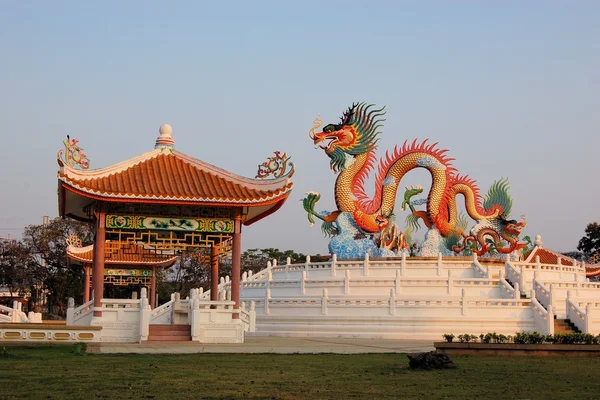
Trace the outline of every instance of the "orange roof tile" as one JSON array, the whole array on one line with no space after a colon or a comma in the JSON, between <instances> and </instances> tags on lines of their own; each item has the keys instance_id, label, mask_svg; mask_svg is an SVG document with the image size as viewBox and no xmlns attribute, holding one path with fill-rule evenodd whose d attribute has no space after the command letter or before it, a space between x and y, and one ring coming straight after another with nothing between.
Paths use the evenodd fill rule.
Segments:
<instances>
[{"instance_id":1,"label":"orange roof tile","mask_svg":"<svg viewBox=\"0 0 600 400\"><path fill-rule=\"evenodd\" d=\"M152 249L146 248L142 245L134 244L118 244L107 241L105 248L105 264L139 266L146 265L152 265L166 267L173 265L177 260L177 256L170 254L161 254L157 253ZM70 259L74 261L86 264L91 264L93 259L94 245L79 248L72 246L67 246L67 254Z\"/></svg>"},{"instance_id":2,"label":"orange roof tile","mask_svg":"<svg viewBox=\"0 0 600 400\"><path fill-rule=\"evenodd\" d=\"M557 264L560 257L561 265L571 266L575 265L582 268L582 262L545 248L537 246L528 254L524 262L535 262L536 256L539 256L541 264ZM591 278L591 277L600 276L600 265L596 264L585 264L586 277Z\"/></svg>"},{"instance_id":3,"label":"orange roof tile","mask_svg":"<svg viewBox=\"0 0 600 400\"><path fill-rule=\"evenodd\" d=\"M79 170L59 160L60 169L58 173L59 187L59 211L61 216L69 216L86 220L86 214L82 211L90 199L114 202L141 202L151 204L174 204L195 206L248 207L243 219L244 224L248 225L272 213L282 206L292 190L293 184L291 180L294 170L279 178L263 180L246 178L191 157L171 148L158 147L153 150L109 167L92 170Z\"/></svg>"},{"instance_id":4,"label":"orange roof tile","mask_svg":"<svg viewBox=\"0 0 600 400\"><path fill-rule=\"evenodd\" d=\"M537 246L526 256L525 262L531 263L535 262L537 256L539 256L541 263L546 264L550 264L554 265L558 264L558 259L561 259L560 265L571 266L575 265L580 267L581 263L578 261L562 254L539 246Z\"/></svg>"},{"instance_id":5,"label":"orange roof tile","mask_svg":"<svg viewBox=\"0 0 600 400\"><path fill-rule=\"evenodd\" d=\"M157 148L142 159L133 159L132 162L103 169L87 171L82 171L63 166L58 174L59 180L81 192L106 198L174 200L199 202L245 204L262 203L278 198L292 189L292 183L287 179L260 181L241 177L197 160L188 157L176 151L163 153Z\"/></svg>"}]
</instances>

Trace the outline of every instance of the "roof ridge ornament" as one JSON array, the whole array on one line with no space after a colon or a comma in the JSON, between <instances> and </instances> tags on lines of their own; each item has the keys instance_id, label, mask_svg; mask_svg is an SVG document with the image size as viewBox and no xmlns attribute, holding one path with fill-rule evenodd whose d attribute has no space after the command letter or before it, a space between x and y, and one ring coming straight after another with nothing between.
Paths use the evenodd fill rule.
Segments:
<instances>
[{"instance_id":1,"label":"roof ridge ornament","mask_svg":"<svg viewBox=\"0 0 600 400\"><path fill-rule=\"evenodd\" d=\"M159 136L156 140L155 149L162 148L167 148L172 149L175 143L172 137L172 127L168 124L162 124L159 129Z\"/></svg>"},{"instance_id":2,"label":"roof ridge ornament","mask_svg":"<svg viewBox=\"0 0 600 400\"><path fill-rule=\"evenodd\" d=\"M85 170L89 169L89 160L81 147L77 145L78 140L74 138L72 140L68 134L63 142L65 148L58 151L57 159L60 166L66 165L72 168L78 169Z\"/></svg>"},{"instance_id":3,"label":"roof ridge ornament","mask_svg":"<svg viewBox=\"0 0 600 400\"><path fill-rule=\"evenodd\" d=\"M71 232L68 236L66 240L66 243L68 247L82 248L82 242L80 238L73 232Z\"/></svg>"},{"instance_id":4,"label":"roof ridge ornament","mask_svg":"<svg viewBox=\"0 0 600 400\"><path fill-rule=\"evenodd\" d=\"M267 179L271 174L273 179L277 179L287 175L290 177L294 174L294 164L289 161L291 157L284 152L282 156L280 151L275 151L274 156L270 157L263 163L258 165L258 169L257 174L254 178L263 179Z\"/></svg>"}]
</instances>

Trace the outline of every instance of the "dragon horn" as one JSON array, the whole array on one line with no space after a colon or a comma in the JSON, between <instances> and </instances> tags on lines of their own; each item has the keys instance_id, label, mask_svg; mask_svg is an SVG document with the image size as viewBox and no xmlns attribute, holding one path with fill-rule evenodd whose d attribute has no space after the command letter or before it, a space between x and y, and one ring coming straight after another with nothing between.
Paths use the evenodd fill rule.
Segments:
<instances>
[{"instance_id":1,"label":"dragon horn","mask_svg":"<svg viewBox=\"0 0 600 400\"><path fill-rule=\"evenodd\" d=\"M314 119L313 124L314 124L312 128L309 131L309 135L310 139L314 140L315 138L315 130L319 128L323 123L322 118L321 120L320 116L316 116L318 117Z\"/></svg>"}]
</instances>

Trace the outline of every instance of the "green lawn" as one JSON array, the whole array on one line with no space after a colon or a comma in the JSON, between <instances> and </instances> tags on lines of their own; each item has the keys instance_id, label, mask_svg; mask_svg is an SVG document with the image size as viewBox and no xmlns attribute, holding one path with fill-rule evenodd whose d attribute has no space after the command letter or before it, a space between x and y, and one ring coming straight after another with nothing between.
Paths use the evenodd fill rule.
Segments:
<instances>
[{"instance_id":1,"label":"green lawn","mask_svg":"<svg viewBox=\"0 0 600 400\"><path fill-rule=\"evenodd\" d=\"M600 358L524 357L485 357L453 356L457 369L432 371L413 371L408 368L408 360L405 354L325 355L288 355L266 354L259 355L205 354L181 355L119 355L77 354L72 346L50 347L14 347L0 348L0 399L199 399L203 398L294 399L420 399L595 399L600 397Z\"/></svg>"}]
</instances>

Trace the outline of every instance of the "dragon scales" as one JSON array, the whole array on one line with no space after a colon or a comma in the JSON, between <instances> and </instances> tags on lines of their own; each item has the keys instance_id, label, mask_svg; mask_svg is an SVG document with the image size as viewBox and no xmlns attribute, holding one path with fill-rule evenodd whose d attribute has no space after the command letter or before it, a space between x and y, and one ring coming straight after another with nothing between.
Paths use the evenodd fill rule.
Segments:
<instances>
[{"instance_id":1,"label":"dragon scales","mask_svg":"<svg viewBox=\"0 0 600 400\"><path fill-rule=\"evenodd\" d=\"M512 205L512 200L508 193L508 182L504 179L494 182L485 198L481 197L475 181L466 176L460 176L451 164L452 159L446 156L447 150L437 149L437 143L428 144L428 140L418 143L416 139L411 143L406 142L378 163L374 195L369 197L365 189L365 181L375 166L377 142L385 107L378 109L373 105L358 103L351 106L343 115L339 124L327 124L320 133L315 131L323 124L318 118L309 134L315 145L319 146L330 159L330 167L337 176L335 187L335 199L337 210L317 212L314 207L320 198L320 193L309 192L303 200L303 206L311 223L315 223L315 217L321 220L323 233L330 237L329 251L340 259L361 258L368 254L372 257L396 256L409 250L412 233L419 228L419 220L428 228L420 255L431 256L439 254L508 254L524 248L528 244L519 242L519 236L526 223L524 218L520 222L508 219ZM429 171L432 179L431 188L426 199L412 199L423 192L423 187L419 185L405 188L402 210L410 209L404 233L396 226L395 201L400 182L407 173L416 168L423 168ZM463 194L466 213L476 223L467 233L468 217L457 211L457 197ZM417 210L415 206L425 205L425 210Z\"/></svg>"}]
</instances>

